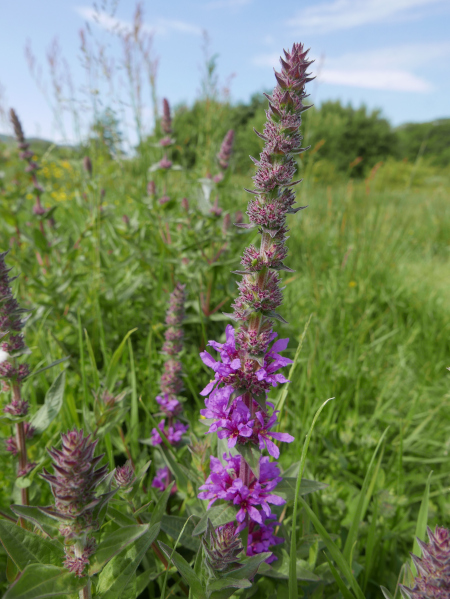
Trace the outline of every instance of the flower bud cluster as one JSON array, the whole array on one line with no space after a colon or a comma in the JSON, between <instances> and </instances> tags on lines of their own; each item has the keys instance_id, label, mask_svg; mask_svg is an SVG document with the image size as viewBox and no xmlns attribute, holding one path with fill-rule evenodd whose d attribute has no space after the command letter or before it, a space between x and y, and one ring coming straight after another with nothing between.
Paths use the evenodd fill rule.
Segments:
<instances>
[{"instance_id":1,"label":"flower bud cluster","mask_svg":"<svg viewBox=\"0 0 450 599\"><path fill-rule=\"evenodd\" d=\"M245 249L241 262L243 270L235 271L243 277L239 285L239 294L233 305L234 311L232 318L240 323L237 332L228 324L225 343L210 341L208 345L219 353L217 361L207 350L200 354L202 360L214 373L214 377L200 394L208 397L205 401L206 409L200 411L211 433L216 432L238 455L224 456L225 467L217 458L211 457L211 474L201 489L200 498L210 500L210 505L219 498L241 506L237 515L238 531L248 526L248 555L265 551L283 540L274 536L276 517L268 504L281 505L285 501L272 492L280 479L276 463L269 463L269 457L260 457L260 474L257 478L244 457L250 451L267 451L275 460L280 455L276 442L290 442L294 440L291 435L274 431L277 421L277 412L272 404L266 401L270 389L288 381L279 370L292 362L278 353L287 348L288 338L274 341L278 334L273 331L272 319L285 320L276 312L283 299L279 270L292 270L283 264L287 254L287 215L296 212L302 208L294 208L295 198L293 187L298 181L293 182L296 169L295 155L303 151L300 134L301 114L307 107L303 105L306 84L310 79L306 71L311 62L306 59L307 53L301 44L296 44L281 60L281 73L274 72L278 84L268 99L267 121L262 134L256 133L266 142L259 160L252 159L257 167L252 195L247 212L251 224L237 223L243 229L257 227L262 239L259 249L252 245ZM222 165L228 164L224 146L221 152Z\"/></svg>"},{"instance_id":2,"label":"flower bud cluster","mask_svg":"<svg viewBox=\"0 0 450 599\"><path fill-rule=\"evenodd\" d=\"M96 496L96 489L106 476L108 469L106 465L97 467L102 459L104 454L94 457L94 452L98 441L91 441L90 435L85 437L83 431L75 429L61 436L61 449L52 448L48 451L53 461L54 475L44 470L41 476L50 484L55 501L55 507L43 508L46 513L61 521L60 532L65 538L66 543L65 547L66 559L64 563L65 567L80 577L84 575L85 568L89 561L89 557L95 550L95 539L89 535L99 527L94 515L96 506L100 503L101 498Z\"/></svg>"},{"instance_id":3,"label":"flower bud cluster","mask_svg":"<svg viewBox=\"0 0 450 599\"><path fill-rule=\"evenodd\" d=\"M411 555L414 563L417 569L418 575L414 580L414 584L413 588L409 588L403 585L399 585L405 598L410 599L447 599L450 595L450 531L442 527L436 527L434 534L428 526L427 531L429 539L429 543L427 544L418 539L417 540L422 551L422 559L412 554Z\"/></svg>"},{"instance_id":4,"label":"flower bud cluster","mask_svg":"<svg viewBox=\"0 0 450 599\"><path fill-rule=\"evenodd\" d=\"M243 547L235 527L231 522L214 530L211 522L208 518L206 532L202 539L202 543L205 555L205 562L214 576L216 572L223 572L230 569L233 564L238 565L238 555L242 552Z\"/></svg>"},{"instance_id":5,"label":"flower bud cluster","mask_svg":"<svg viewBox=\"0 0 450 599\"><path fill-rule=\"evenodd\" d=\"M41 202L41 195L44 190L37 178L36 172L41 168L33 159L33 153L29 148L29 143L26 142L21 123L15 111L11 107L10 112L10 118L14 131L18 146L21 151L20 158L26 162L25 172L30 173L31 174L32 182L36 196L36 200L32 210L36 216L43 216L47 211Z\"/></svg>"},{"instance_id":6,"label":"flower bud cluster","mask_svg":"<svg viewBox=\"0 0 450 599\"><path fill-rule=\"evenodd\" d=\"M164 370L160 380L160 394L155 398L164 417L152 431L150 441L154 447L163 443L162 434L170 444L175 445L180 444L183 434L190 428L174 418L182 413L182 405L177 397L184 387L182 378L183 368L179 356L183 348L183 341L184 335L182 325L185 312L185 286L177 282L170 296L165 322L166 326L165 339L162 349L167 358L164 364ZM166 483L164 488L170 483L168 470L166 478L162 469L154 480L156 488L162 488L164 479Z\"/></svg>"},{"instance_id":7,"label":"flower bud cluster","mask_svg":"<svg viewBox=\"0 0 450 599\"><path fill-rule=\"evenodd\" d=\"M25 364L17 364L16 357L28 352L22 332L26 321L23 317L26 310L21 308L12 293L11 284L14 279L9 277L10 268L6 266L5 258L8 252L2 252L0 256L0 379L3 379L4 389L8 390L15 383L20 383L29 373L29 367ZM4 408L4 411L16 416L25 416L28 411L28 403L14 397L12 402Z\"/></svg>"}]
</instances>

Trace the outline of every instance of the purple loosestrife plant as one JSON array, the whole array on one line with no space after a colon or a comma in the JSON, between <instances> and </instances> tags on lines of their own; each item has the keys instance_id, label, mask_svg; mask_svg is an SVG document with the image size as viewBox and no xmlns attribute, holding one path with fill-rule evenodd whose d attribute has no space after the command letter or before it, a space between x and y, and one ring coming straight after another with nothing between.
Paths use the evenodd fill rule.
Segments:
<instances>
[{"instance_id":1,"label":"purple loosestrife plant","mask_svg":"<svg viewBox=\"0 0 450 599\"><path fill-rule=\"evenodd\" d=\"M287 348L288 339L275 340L278 334L273 331L273 320L285 321L277 312L283 298L279 270L292 271L284 263L287 253L287 215L295 213L302 207L294 208L295 196L293 188L299 181L293 181L296 169L295 155L303 151L299 130L302 112L308 108L302 103L306 95L305 84L311 80L306 72L310 63L302 44L295 44L281 59L281 73L275 72L277 85L269 99L266 124L263 133L256 133L266 143L258 161L252 158L258 170L253 178L255 190L246 190L253 195L247 208L250 224L238 223L239 227L247 229L257 227L261 237L259 248L252 245L246 248L241 260L242 270L235 271L242 276L232 318L239 323L237 329L227 325L225 344L210 341L209 345L220 354L217 360L207 351L200 354L204 363L214 371L214 377L201 393L206 397L206 409L201 411L209 426L209 432L215 432L241 455L224 457L225 466L216 458L211 457L211 475L201 489L200 498L210 500L209 507L219 498L239 506L237 517L239 531L249 525L247 553L251 555L267 550L269 546L282 542L273 533L273 519L270 504L281 505L285 500L273 493L279 480L277 464L269 463L269 457L255 458L255 452L266 449L272 457L278 458L279 450L275 441L292 442L293 436L272 431L277 422L277 413L266 399L270 388L288 381L279 370L292 362L278 353Z\"/></svg>"},{"instance_id":2,"label":"purple loosestrife plant","mask_svg":"<svg viewBox=\"0 0 450 599\"><path fill-rule=\"evenodd\" d=\"M6 449L14 455L19 455L18 477L25 476L36 465L28 462L26 447L26 440L32 437L34 433L33 427L25 420L29 410L29 403L21 397L21 383L29 373L29 368L27 364L20 364L18 359L29 352L24 340L23 331L26 321L24 317L26 310L21 308L12 293L11 284L14 278L9 277L10 269L6 266L5 258L8 252L0 253L0 379L3 391L11 394L11 401L3 407L3 412L16 424L16 435L6 440ZM23 505L28 505L28 490L24 487L21 491Z\"/></svg>"},{"instance_id":3,"label":"purple loosestrife plant","mask_svg":"<svg viewBox=\"0 0 450 599\"><path fill-rule=\"evenodd\" d=\"M80 577L84 576L86 567L89 563L89 558L95 551L96 542L91 533L98 529L98 523L95 518L95 508L103 500L96 496L96 488L106 477L108 470L107 466L98 466L103 457L103 455L94 457L94 452L98 441L92 441L89 435L85 437L82 430L75 429L61 436L62 444L60 449L52 448L49 453L53 461L54 475L50 474L44 468L42 476L50 485L55 499L55 507L42 508L44 512L61 521L60 530L65 539L65 550L66 558L64 564L67 569ZM128 478L128 474L120 473L118 478Z\"/></svg>"},{"instance_id":4,"label":"purple loosestrife plant","mask_svg":"<svg viewBox=\"0 0 450 599\"><path fill-rule=\"evenodd\" d=\"M429 543L427 544L418 539L417 540L422 551L422 559L412 554L411 555L418 572L418 576L414 580L414 584L413 588L409 588L403 585L400 585L403 596L407 599L448 599L450 596L450 531L442 527L436 527L434 534L428 526L427 530L429 539Z\"/></svg>"},{"instance_id":5,"label":"purple loosestrife plant","mask_svg":"<svg viewBox=\"0 0 450 599\"><path fill-rule=\"evenodd\" d=\"M41 217L46 214L47 211L41 201L41 196L44 190L37 178L37 172L40 168L38 164L33 160L33 153L29 148L29 143L26 142L21 123L15 111L11 107L10 112L10 118L14 131L18 146L21 151L20 156L27 164L25 171L30 173L35 194L35 204L33 207L33 212L36 216ZM45 235L44 227L42 219L41 219L39 224L42 234Z\"/></svg>"},{"instance_id":6,"label":"purple loosestrife plant","mask_svg":"<svg viewBox=\"0 0 450 599\"><path fill-rule=\"evenodd\" d=\"M165 339L162 349L167 358L164 364L164 370L160 380L160 394L155 398L160 407L160 412L164 417L152 431L150 439L151 445L156 446L163 442L162 435L164 435L168 442L173 445L179 444L184 433L188 430L188 426L175 419L182 411L182 405L177 397L183 388L182 374L183 367L179 359L179 355L183 348L183 339L184 335L182 325L184 317L185 303L185 285L176 282L174 290L170 295L169 306L167 310L165 323L167 327L165 333ZM161 469L154 480L154 486L162 489L164 485L161 481L164 475ZM164 488L170 483L167 469L167 480Z\"/></svg>"}]
</instances>

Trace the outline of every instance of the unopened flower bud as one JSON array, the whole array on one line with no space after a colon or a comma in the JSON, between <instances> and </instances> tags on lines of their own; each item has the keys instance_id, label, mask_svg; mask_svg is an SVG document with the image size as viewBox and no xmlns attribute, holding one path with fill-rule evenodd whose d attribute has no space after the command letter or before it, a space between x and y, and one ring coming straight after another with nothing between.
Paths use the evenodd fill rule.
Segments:
<instances>
[{"instance_id":1,"label":"unopened flower bud","mask_svg":"<svg viewBox=\"0 0 450 599\"><path fill-rule=\"evenodd\" d=\"M122 467L118 466L115 473L114 478L117 486L125 490L131 486L135 480L134 472L134 468L132 463L129 459Z\"/></svg>"},{"instance_id":2,"label":"unopened flower bud","mask_svg":"<svg viewBox=\"0 0 450 599\"><path fill-rule=\"evenodd\" d=\"M152 180L148 182L147 187L147 194L150 196L154 196L156 193L156 186L155 181Z\"/></svg>"},{"instance_id":3,"label":"unopened flower bud","mask_svg":"<svg viewBox=\"0 0 450 599\"><path fill-rule=\"evenodd\" d=\"M188 199L184 197L181 201L181 204L184 210L187 212L189 211L189 203Z\"/></svg>"},{"instance_id":4,"label":"unopened flower bud","mask_svg":"<svg viewBox=\"0 0 450 599\"><path fill-rule=\"evenodd\" d=\"M83 159L83 164L84 170L90 175L88 176L92 176L92 173L93 169L91 160L89 156L85 156Z\"/></svg>"},{"instance_id":5,"label":"unopened flower bud","mask_svg":"<svg viewBox=\"0 0 450 599\"><path fill-rule=\"evenodd\" d=\"M233 146L234 140L234 130L229 130L225 136L224 140L223 140L219 154L217 156L220 167L224 170L228 168Z\"/></svg>"},{"instance_id":6,"label":"unopened flower bud","mask_svg":"<svg viewBox=\"0 0 450 599\"><path fill-rule=\"evenodd\" d=\"M163 100L163 115L161 121L161 127L164 133L169 134L173 131L171 127L172 123L171 117L170 106L168 101L165 97Z\"/></svg>"},{"instance_id":7,"label":"unopened flower bud","mask_svg":"<svg viewBox=\"0 0 450 599\"><path fill-rule=\"evenodd\" d=\"M429 539L429 543L427 544L418 539L417 540L422 551L422 559L412 554L411 555L414 563L417 569L418 575L414 580L414 584L413 588L409 588L403 585L399 585L403 595L408 599L443 599L450 596L450 531L442 527L436 527L435 533L428 526L427 531Z\"/></svg>"},{"instance_id":8,"label":"unopened flower bud","mask_svg":"<svg viewBox=\"0 0 450 599\"><path fill-rule=\"evenodd\" d=\"M218 571L224 571L232 565L238 563L238 555L244 550L238 534L236 534L236 528L234 524L230 523L215 530L210 520L208 518L206 532L202 539L202 543L204 550L206 563L213 572Z\"/></svg>"}]
</instances>

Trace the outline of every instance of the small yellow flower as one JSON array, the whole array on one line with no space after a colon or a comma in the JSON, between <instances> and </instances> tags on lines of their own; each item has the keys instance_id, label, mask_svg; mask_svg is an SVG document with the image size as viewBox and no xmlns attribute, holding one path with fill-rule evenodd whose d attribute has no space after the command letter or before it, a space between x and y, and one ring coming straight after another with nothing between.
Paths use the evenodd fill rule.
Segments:
<instances>
[{"instance_id":1,"label":"small yellow flower","mask_svg":"<svg viewBox=\"0 0 450 599\"><path fill-rule=\"evenodd\" d=\"M34 199L34 198L33 194L29 193L26 194L26 199L30 200Z\"/></svg>"},{"instance_id":2,"label":"small yellow flower","mask_svg":"<svg viewBox=\"0 0 450 599\"><path fill-rule=\"evenodd\" d=\"M355 281L350 281L349 283L349 287L351 287L352 288L357 286L357 282Z\"/></svg>"}]
</instances>

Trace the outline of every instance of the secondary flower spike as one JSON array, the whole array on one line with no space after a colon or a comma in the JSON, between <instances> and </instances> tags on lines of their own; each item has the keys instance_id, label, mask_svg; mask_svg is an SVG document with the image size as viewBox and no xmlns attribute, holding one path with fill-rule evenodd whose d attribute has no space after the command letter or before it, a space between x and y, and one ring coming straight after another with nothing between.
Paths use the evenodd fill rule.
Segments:
<instances>
[{"instance_id":1,"label":"secondary flower spike","mask_svg":"<svg viewBox=\"0 0 450 599\"><path fill-rule=\"evenodd\" d=\"M92 441L89 435L85 437L82 430L75 429L61 436L61 449L52 448L48 452L53 461L54 474L52 475L44 469L41 476L50 484L55 500L55 507L41 509L61 522L60 531L66 540L65 550L66 556L64 564L66 568L80 577L84 575L85 568L89 561L89 556L95 552L95 539L90 536L91 532L97 530L98 524L94 518L94 509L102 499L96 496L96 488L107 475L108 469L106 465L97 467L102 459L104 454L94 457L97 441Z\"/></svg>"},{"instance_id":2,"label":"secondary flower spike","mask_svg":"<svg viewBox=\"0 0 450 599\"><path fill-rule=\"evenodd\" d=\"M241 261L242 268L235 272L243 277L238 285L239 294L232 306L234 311L231 317L238 322L238 328L227 325L225 344L210 340L208 345L219 353L217 360L207 350L200 354L203 361L215 374L201 394L207 397L202 415L208 422L210 434L215 432L241 455L225 458L228 465L226 470L216 458L211 458L211 474L198 497L210 500L210 505L219 498L241 506L237 517L239 530L249 526L247 554L259 553L283 541L274 536L274 517L268 504L280 505L285 502L273 492L279 479L276 464L269 464L269 457L260 458L258 470L253 453L267 450L270 456L278 458L279 448L276 442L291 442L295 439L289 434L276 432L277 412L267 400L268 390L288 380L278 370L293 362L279 354L288 346L288 339L276 340L277 334L273 329L273 320L285 321L278 311L283 299L280 271L292 271L284 262L287 256L287 215L296 213L303 207L295 207L294 178L297 166L295 156L303 151L299 130L302 112L308 108L303 103L306 96L305 85L311 79L306 71L311 63L302 44L295 44L281 59L281 72L275 72L277 85L268 100L267 119L263 132L257 134L265 143L259 159L251 158L257 167L247 211L250 223L239 222L235 225L245 229L256 228L261 236L259 247L251 245L245 249ZM223 166L227 163L226 148L221 148ZM263 484L261 477L266 476L269 468L272 474ZM231 136L225 145L231 146Z\"/></svg>"},{"instance_id":3,"label":"secondary flower spike","mask_svg":"<svg viewBox=\"0 0 450 599\"><path fill-rule=\"evenodd\" d=\"M422 551L422 559L412 554L411 555L418 572L418 576L414 580L414 587L410 588L400 585L401 591L405 598L410 599L448 599L450 596L450 531L442 527L436 527L434 534L428 526L427 531L429 539L429 543L427 544L418 539L418 542Z\"/></svg>"}]
</instances>

